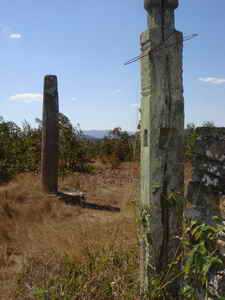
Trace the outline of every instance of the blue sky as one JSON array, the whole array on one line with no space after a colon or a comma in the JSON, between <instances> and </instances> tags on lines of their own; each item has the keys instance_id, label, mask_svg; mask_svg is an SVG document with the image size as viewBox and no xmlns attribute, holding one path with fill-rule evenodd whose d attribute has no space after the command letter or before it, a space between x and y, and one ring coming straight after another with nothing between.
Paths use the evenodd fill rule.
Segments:
<instances>
[{"instance_id":1,"label":"blue sky","mask_svg":"<svg viewBox=\"0 0 225 300\"><path fill-rule=\"evenodd\" d=\"M125 67L122 63L139 54L139 34L147 28L146 16L143 6L143 0L116 0L112 1L74 0L1 0L0 29L0 80L1 84L0 95L1 107L0 114L7 120L13 120L19 124L25 119L33 123L36 117L41 117L42 106L41 99L43 84L43 78L45 74L56 74L59 80L60 110L68 116L74 124L80 123L82 129L109 129L120 125L123 129L134 130L137 124L138 115L137 108L140 98L140 81L139 62ZM225 17L225 0L180 0L180 6L176 13L176 28L186 34L198 33L199 37L185 43L184 54L184 82L186 122L194 122L198 124L206 120L214 121L218 126L225 126L225 43L224 39Z\"/></svg>"}]
</instances>

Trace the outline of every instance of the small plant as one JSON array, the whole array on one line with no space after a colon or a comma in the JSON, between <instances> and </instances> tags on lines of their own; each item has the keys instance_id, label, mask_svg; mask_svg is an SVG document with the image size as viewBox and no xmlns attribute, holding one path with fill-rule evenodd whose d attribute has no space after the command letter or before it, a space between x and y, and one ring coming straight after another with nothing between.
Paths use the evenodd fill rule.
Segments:
<instances>
[{"instance_id":1,"label":"small plant","mask_svg":"<svg viewBox=\"0 0 225 300\"><path fill-rule=\"evenodd\" d=\"M200 294L204 296L204 299L208 299L208 297L212 297L211 299L223 300L222 295L219 295L211 283L211 278L223 269L224 263L224 259L220 253L217 244L218 238L220 234L225 232L225 228L218 219L213 219L217 221L214 225L205 224L198 221L188 221L185 227L184 236L182 240L182 244L184 248L184 265L183 269L185 286L184 284L182 293L185 299L195 300L199 299Z\"/></svg>"},{"instance_id":2,"label":"small plant","mask_svg":"<svg viewBox=\"0 0 225 300\"><path fill-rule=\"evenodd\" d=\"M151 273L149 284L149 293L146 297L146 299L157 300L173 300L174 296L170 292L179 277L181 283L183 283L182 288L179 294L182 300L197 300L201 299L210 300L224 300L224 284L222 283L225 279L224 268L225 261L218 248L218 238L225 233L225 228L220 219L218 218L214 218L214 225L205 224L199 221L195 221L185 220L184 225L183 234L180 240L180 245L176 256L165 271L161 274L154 274L154 269ZM218 288L219 282L215 287L214 280L219 278L223 286ZM146 221L145 214L142 214L142 223L145 227ZM183 248L183 252L179 251Z\"/></svg>"},{"instance_id":3,"label":"small plant","mask_svg":"<svg viewBox=\"0 0 225 300\"><path fill-rule=\"evenodd\" d=\"M193 157L195 147L198 136L196 129L194 124L188 124L187 127L185 137L185 156L186 160L190 160L191 161Z\"/></svg>"}]
</instances>

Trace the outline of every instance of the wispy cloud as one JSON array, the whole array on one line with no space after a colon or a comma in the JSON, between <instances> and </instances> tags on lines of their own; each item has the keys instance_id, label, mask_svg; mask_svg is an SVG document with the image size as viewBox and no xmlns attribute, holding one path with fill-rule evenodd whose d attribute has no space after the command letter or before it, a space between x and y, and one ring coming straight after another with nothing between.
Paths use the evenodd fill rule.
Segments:
<instances>
[{"instance_id":1,"label":"wispy cloud","mask_svg":"<svg viewBox=\"0 0 225 300\"><path fill-rule=\"evenodd\" d=\"M8 26L6 25L0 24L0 34L7 38L14 39L20 39L22 38L22 34L19 32L14 30Z\"/></svg>"},{"instance_id":2,"label":"wispy cloud","mask_svg":"<svg viewBox=\"0 0 225 300\"><path fill-rule=\"evenodd\" d=\"M204 78L203 77L199 78L200 81L211 84L218 85L225 84L225 78L211 77L206 77Z\"/></svg>"},{"instance_id":3,"label":"wispy cloud","mask_svg":"<svg viewBox=\"0 0 225 300\"><path fill-rule=\"evenodd\" d=\"M43 98L42 94L34 93L21 93L23 94L18 94L14 95L9 98L11 102L12 101L16 101L19 102L30 103L34 102L41 101Z\"/></svg>"},{"instance_id":4,"label":"wispy cloud","mask_svg":"<svg viewBox=\"0 0 225 300\"><path fill-rule=\"evenodd\" d=\"M140 106L140 104L138 103L133 103L132 102L131 107L135 108L139 108Z\"/></svg>"},{"instance_id":5,"label":"wispy cloud","mask_svg":"<svg viewBox=\"0 0 225 300\"><path fill-rule=\"evenodd\" d=\"M21 39L22 38L22 34L18 33L10 33L9 36L10 39Z\"/></svg>"}]
</instances>

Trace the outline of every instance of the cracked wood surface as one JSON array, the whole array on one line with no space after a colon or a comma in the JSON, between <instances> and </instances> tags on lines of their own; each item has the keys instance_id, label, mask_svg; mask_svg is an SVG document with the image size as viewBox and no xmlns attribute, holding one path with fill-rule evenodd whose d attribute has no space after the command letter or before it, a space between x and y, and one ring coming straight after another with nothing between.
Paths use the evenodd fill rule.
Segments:
<instances>
[{"instance_id":1,"label":"cracked wood surface","mask_svg":"<svg viewBox=\"0 0 225 300\"><path fill-rule=\"evenodd\" d=\"M155 1L149 14L150 24L150 29L141 35L141 39L142 53L150 53L141 60L142 96L141 119L141 191L140 216L142 221L141 240L141 286L142 299L146 299L145 296L148 292L149 286L149 279L154 274L160 275L166 272L169 264L173 259L177 252L179 245L179 241L176 237L180 235L181 229L183 188L184 182L184 152L183 145L184 123L184 107L183 92L182 69L183 35L175 30L174 25L174 13L167 1ZM176 194L178 203L170 203L170 198L171 194ZM174 299L178 299L177 292L178 281L173 290ZM156 51L150 51L163 42L165 46ZM146 144L146 134L148 143Z\"/></svg>"}]
</instances>

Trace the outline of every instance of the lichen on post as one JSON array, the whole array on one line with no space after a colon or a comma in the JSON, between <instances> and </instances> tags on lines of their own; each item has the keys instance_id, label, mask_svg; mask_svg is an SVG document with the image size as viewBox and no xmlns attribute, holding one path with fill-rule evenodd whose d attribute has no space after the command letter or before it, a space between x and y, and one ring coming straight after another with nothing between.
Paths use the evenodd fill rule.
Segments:
<instances>
[{"instance_id":1,"label":"lichen on post","mask_svg":"<svg viewBox=\"0 0 225 300\"><path fill-rule=\"evenodd\" d=\"M141 48L142 52L141 67L142 96L141 111L141 197L140 206L141 230L141 299L151 299L149 295L151 287L150 282L151 278L167 274L169 266L179 252L179 237L181 233L182 224L184 173L184 147L183 143L184 129L184 109L182 67L183 34L175 30L174 10L178 7L178 0L145 0L145 8L148 13L149 26L148 30L141 34ZM178 299L179 279L176 279L169 287L172 299ZM177 272L179 272L179 265L177 265Z\"/></svg>"},{"instance_id":2,"label":"lichen on post","mask_svg":"<svg viewBox=\"0 0 225 300\"><path fill-rule=\"evenodd\" d=\"M58 115L59 111L58 96L57 77L53 75L46 75L44 81L44 87L43 110L42 137L42 151L41 174L41 178L42 186L43 190L49 193L57 193L58 187L58 138L59 134L58 123Z\"/></svg>"}]
</instances>

